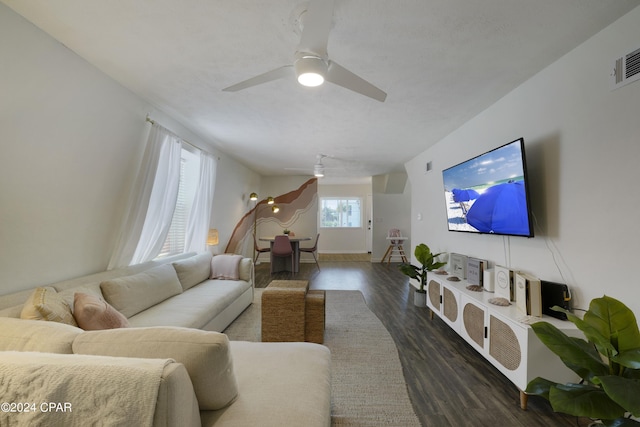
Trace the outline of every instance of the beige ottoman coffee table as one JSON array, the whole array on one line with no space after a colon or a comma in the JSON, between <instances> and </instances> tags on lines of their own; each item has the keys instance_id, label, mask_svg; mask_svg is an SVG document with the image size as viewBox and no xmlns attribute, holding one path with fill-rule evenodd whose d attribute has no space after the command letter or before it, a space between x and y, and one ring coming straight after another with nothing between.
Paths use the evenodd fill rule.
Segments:
<instances>
[{"instance_id":1,"label":"beige ottoman coffee table","mask_svg":"<svg viewBox=\"0 0 640 427\"><path fill-rule=\"evenodd\" d=\"M305 280L274 280L264 290L262 296L262 342L309 342L322 343L324 335L325 313L325 291L308 291L309 283Z\"/></svg>"}]
</instances>

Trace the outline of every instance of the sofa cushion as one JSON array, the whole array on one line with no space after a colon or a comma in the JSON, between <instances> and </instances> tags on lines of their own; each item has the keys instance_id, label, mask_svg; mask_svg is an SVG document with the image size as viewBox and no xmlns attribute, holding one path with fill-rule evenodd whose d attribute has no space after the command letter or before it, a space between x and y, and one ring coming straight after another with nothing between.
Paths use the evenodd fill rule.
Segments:
<instances>
[{"instance_id":1,"label":"sofa cushion","mask_svg":"<svg viewBox=\"0 0 640 427\"><path fill-rule=\"evenodd\" d=\"M23 304L21 304L16 306L10 307L0 310L0 317L5 317L20 318L21 312L23 308Z\"/></svg>"},{"instance_id":2,"label":"sofa cushion","mask_svg":"<svg viewBox=\"0 0 640 427\"><path fill-rule=\"evenodd\" d=\"M239 268L239 279L246 281L253 284L253 260L250 258L245 258L240 261Z\"/></svg>"},{"instance_id":3,"label":"sofa cushion","mask_svg":"<svg viewBox=\"0 0 640 427\"><path fill-rule=\"evenodd\" d=\"M0 318L0 351L33 351L55 353L72 354L72 342L79 334L83 332L80 328L65 324L56 322L48 322L36 320L28 320L6 317L8 318Z\"/></svg>"},{"instance_id":4,"label":"sofa cushion","mask_svg":"<svg viewBox=\"0 0 640 427\"><path fill-rule=\"evenodd\" d=\"M244 281L218 280L207 280L186 291L137 314L128 319L131 327L164 326L174 326L201 329L206 329L207 324L227 310L237 299L252 287Z\"/></svg>"},{"instance_id":5,"label":"sofa cushion","mask_svg":"<svg viewBox=\"0 0 640 427\"><path fill-rule=\"evenodd\" d=\"M0 297L0 309L6 309L4 308L14 307L18 305L22 306L28 298L32 295L34 288L33 288L2 295ZM46 286L47 289L51 289L55 291L55 288L51 286Z\"/></svg>"},{"instance_id":6,"label":"sofa cushion","mask_svg":"<svg viewBox=\"0 0 640 427\"><path fill-rule=\"evenodd\" d=\"M158 266L137 274L104 281L99 285L106 301L128 318L154 305L182 292L182 288L176 272L172 265L167 264Z\"/></svg>"},{"instance_id":7,"label":"sofa cushion","mask_svg":"<svg viewBox=\"0 0 640 427\"><path fill-rule=\"evenodd\" d=\"M211 267L212 254L209 252L205 252L183 260L177 261L172 264L175 269L183 289L186 290L209 278Z\"/></svg>"},{"instance_id":8,"label":"sofa cushion","mask_svg":"<svg viewBox=\"0 0 640 427\"><path fill-rule=\"evenodd\" d=\"M331 426L331 356L328 348L318 344L297 342L273 343L231 341L231 350L236 369L239 393L235 402L223 411L215 411L201 412L202 426L259 426L263 427L296 426Z\"/></svg>"},{"instance_id":9,"label":"sofa cushion","mask_svg":"<svg viewBox=\"0 0 640 427\"><path fill-rule=\"evenodd\" d=\"M128 322L127 318L106 302L100 298L93 295L77 292L74 298L74 316L80 328L87 330L98 330L128 327Z\"/></svg>"},{"instance_id":10,"label":"sofa cushion","mask_svg":"<svg viewBox=\"0 0 640 427\"><path fill-rule=\"evenodd\" d=\"M100 287L100 282L94 282L96 283L87 284L67 289L57 291L60 296L64 298L67 303L74 309L74 305L75 293L82 293L92 295L99 298L103 298L103 296Z\"/></svg>"},{"instance_id":11,"label":"sofa cushion","mask_svg":"<svg viewBox=\"0 0 640 427\"><path fill-rule=\"evenodd\" d=\"M68 324L74 326L78 326L72 314L71 308L67 302L52 288L43 287L39 287L34 290L29 298L24 305L20 315L21 319L30 320L45 320Z\"/></svg>"},{"instance_id":12,"label":"sofa cushion","mask_svg":"<svg viewBox=\"0 0 640 427\"><path fill-rule=\"evenodd\" d=\"M149 328L132 328L85 332L76 337L73 346L73 353L85 354L148 358L171 358L185 365L191 379L201 410L215 410L225 407L234 400L238 392L230 351L228 338L224 334L193 329L172 327L151 327Z\"/></svg>"},{"instance_id":13,"label":"sofa cushion","mask_svg":"<svg viewBox=\"0 0 640 427\"><path fill-rule=\"evenodd\" d=\"M218 279L239 280L239 267L240 261L244 258L240 255L224 254L213 256L211 263L211 272L210 279Z\"/></svg>"}]
</instances>

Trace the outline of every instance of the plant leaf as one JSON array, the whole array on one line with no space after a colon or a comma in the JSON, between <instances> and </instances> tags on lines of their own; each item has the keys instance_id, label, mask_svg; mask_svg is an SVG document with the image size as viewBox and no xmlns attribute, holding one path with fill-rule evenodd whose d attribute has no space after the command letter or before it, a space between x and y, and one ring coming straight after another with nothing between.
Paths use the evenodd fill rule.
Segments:
<instances>
[{"instance_id":1,"label":"plant leaf","mask_svg":"<svg viewBox=\"0 0 640 427\"><path fill-rule=\"evenodd\" d=\"M619 354L612 358L615 362L627 368L634 370L640 370L640 347L635 349L620 352ZM636 375L632 375L632 377L638 378L640 374Z\"/></svg>"},{"instance_id":2,"label":"plant leaf","mask_svg":"<svg viewBox=\"0 0 640 427\"><path fill-rule=\"evenodd\" d=\"M406 275L413 279L417 279L419 274L419 268L413 265L409 264L401 263L398 267L401 272Z\"/></svg>"},{"instance_id":3,"label":"plant leaf","mask_svg":"<svg viewBox=\"0 0 640 427\"><path fill-rule=\"evenodd\" d=\"M619 405L607 396L603 389L591 385L579 384L566 384L554 386L550 389L549 396L549 400L554 411L558 412L562 412L570 415L612 420L623 416L625 412L624 408Z\"/></svg>"},{"instance_id":4,"label":"plant leaf","mask_svg":"<svg viewBox=\"0 0 640 427\"><path fill-rule=\"evenodd\" d=\"M626 411L631 413L636 417L640 416L640 380L629 379L614 375L610 376L603 376L595 378L594 381L601 384L603 389L610 398L625 409Z\"/></svg>"},{"instance_id":5,"label":"plant leaf","mask_svg":"<svg viewBox=\"0 0 640 427\"><path fill-rule=\"evenodd\" d=\"M578 338L570 337L565 334L556 327L548 322L541 321L533 324L531 326L538 338L554 353L560 357L564 364L575 372L583 379L590 380L593 376L609 374L608 366L602 362L600 356L594 347L584 340Z\"/></svg>"},{"instance_id":6,"label":"plant leaf","mask_svg":"<svg viewBox=\"0 0 640 427\"><path fill-rule=\"evenodd\" d=\"M557 383L551 381L540 377L537 377L528 383L526 388L525 393L542 397L549 401L549 391L551 387L557 385Z\"/></svg>"},{"instance_id":7,"label":"plant leaf","mask_svg":"<svg viewBox=\"0 0 640 427\"><path fill-rule=\"evenodd\" d=\"M417 245L414 251L414 255L415 255L417 261L424 266L427 262L430 257L431 257L431 253L430 249L426 244L422 243L418 245Z\"/></svg>"},{"instance_id":8,"label":"plant leaf","mask_svg":"<svg viewBox=\"0 0 640 427\"><path fill-rule=\"evenodd\" d=\"M556 306L551 309L563 312L567 315L568 319L576 325L584 334L587 340L595 344L599 352L606 355L613 355L617 353L617 350L611 342L609 336L602 334L599 329L568 311Z\"/></svg>"},{"instance_id":9,"label":"plant leaf","mask_svg":"<svg viewBox=\"0 0 640 427\"><path fill-rule=\"evenodd\" d=\"M618 351L624 351L634 349L640 347L640 334L635 316L631 310L623 303L606 295L600 298L593 299L590 304L589 309L584 317L584 321L588 323L598 330L601 334L609 339Z\"/></svg>"}]
</instances>

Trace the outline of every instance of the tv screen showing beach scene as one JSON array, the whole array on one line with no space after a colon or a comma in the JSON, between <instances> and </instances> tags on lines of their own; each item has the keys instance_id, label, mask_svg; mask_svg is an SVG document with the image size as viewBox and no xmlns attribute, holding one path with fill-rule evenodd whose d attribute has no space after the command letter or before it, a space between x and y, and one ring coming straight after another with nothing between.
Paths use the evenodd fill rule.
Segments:
<instances>
[{"instance_id":1,"label":"tv screen showing beach scene","mask_svg":"<svg viewBox=\"0 0 640 427\"><path fill-rule=\"evenodd\" d=\"M450 231L533 237L524 145L524 140L521 138L444 170L443 177L448 227Z\"/></svg>"}]
</instances>

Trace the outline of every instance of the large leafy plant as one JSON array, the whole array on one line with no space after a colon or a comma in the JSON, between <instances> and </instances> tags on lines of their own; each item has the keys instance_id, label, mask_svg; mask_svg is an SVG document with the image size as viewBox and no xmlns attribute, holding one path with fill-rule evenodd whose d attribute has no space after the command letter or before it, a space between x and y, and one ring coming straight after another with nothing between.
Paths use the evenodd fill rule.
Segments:
<instances>
[{"instance_id":1,"label":"large leafy plant","mask_svg":"<svg viewBox=\"0 0 640 427\"><path fill-rule=\"evenodd\" d=\"M604 425L610 427L638 427L640 423L631 418L640 416L640 335L636 318L631 310L621 302L611 297L605 296L592 300L582 320L568 311L554 306L555 310L565 312L570 320L583 332L587 340L568 336L549 323L542 321L531 325L538 338L583 380L579 383L560 384L539 377L531 381L527 386L526 393L544 397L550 402L554 411L577 416L582 416L601 420Z\"/></svg>"},{"instance_id":2,"label":"large leafy plant","mask_svg":"<svg viewBox=\"0 0 640 427\"><path fill-rule=\"evenodd\" d=\"M406 263L399 264L399 268L402 273L413 279L417 279L420 285L419 290L421 292L425 292L424 287L426 283L427 272L443 267L447 262L439 262L435 260L442 253L433 254L430 249L426 244L422 243L417 245L414 251L415 260L419 262L422 266L417 266Z\"/></svg>"}]
</instances>

